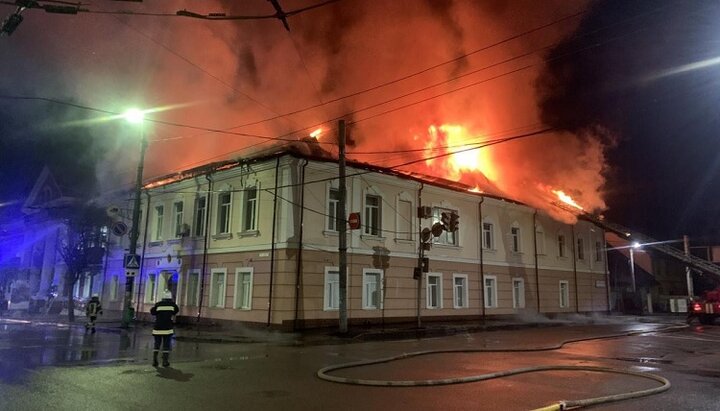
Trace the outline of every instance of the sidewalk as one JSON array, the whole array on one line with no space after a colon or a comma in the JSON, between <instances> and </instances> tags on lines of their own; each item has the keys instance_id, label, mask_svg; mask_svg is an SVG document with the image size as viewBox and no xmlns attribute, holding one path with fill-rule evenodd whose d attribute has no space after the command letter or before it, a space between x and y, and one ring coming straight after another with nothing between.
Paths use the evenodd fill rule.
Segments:
<instances>
[{"instance_id":1,"label":"sidewalk","mask_svg":"<svg viewBox=\"0 0 720 411\"><path fill-rule=\"evenodd\" d=\"M296 333L239 325L223 327L217 326L177 324L175 328L175 338L179 341L217 343L265 343L302 346L309 345L342 344L370 341L414 339L446 336L467 333L546 327L554 327L566 325L617 324L637 322L669 324L684 324L686 319L683 315L661 314L637 316L629 315L604 315L588 316L575 314L561 318L551 319L537 315L527 318L511 318L497 319L489 318L484 321L460 322L424 322L421 328L417 328L415 323L367 326L350 326L347 334L339 335L336 327L305 330ZM152 323L134 322L129 330L121 328L120 317L111 315L101 316L96 323L98 331L114 333L133 332L151 333ZM8 316L4 312L0 318L12 321L30 322L36 324L68 324L67 315ZM86 320L86 316L77 316L72 326L83 327Z\"/></svg>"}]
</instances>

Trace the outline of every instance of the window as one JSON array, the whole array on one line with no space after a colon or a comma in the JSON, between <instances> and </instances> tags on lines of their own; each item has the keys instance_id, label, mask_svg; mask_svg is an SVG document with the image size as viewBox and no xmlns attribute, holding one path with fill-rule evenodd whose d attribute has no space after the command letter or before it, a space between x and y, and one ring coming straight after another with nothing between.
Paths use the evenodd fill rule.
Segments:
<instances>
[{"instance_id":1,"label":"window","mask_svg":"<svg viewBox=\"0 0 720 411\"><path fill-rule=\"evenodd\" d=\"M236 268L235 287L235 294L234 298L235 304L235 308L238 309L250 310L252 306L253 269L252 267Z\"/></svg>"},{"instance_id":2,"label":"window","mask_svg":"<svg viewBox=\"0 0 720 411\"><path fill-rule=\"evenodd\" d=\"M325 267L324 292L324 310L339 310L339 296L340 292L339 283L339 267Z\"/></svg>"},{"instance_id":3,"label":"window","mask_svg":"<svg viewBox=\"0 0 720 411\"><path fill-rule=\"evenodd\" d=\"M371 195L369 194L365 196L365 216L364 233L369 235L380 236L381 232L381 197L376 195Z\"/></svg>"},{"instance_id":4,"label":"window","mask_svg":"<svg viewBox=\"0 0 720 411\"><path fill-rule=\"evenodd\" d=\"M223 192L218 195L218 207L217 228L216 233L219 234L230 233L230 224L231 202L231 192Z\"/></svg>"},{"instance_id":5,"label":"window","mask_svg":"<svg viewBox=\"0 0 720 411\"><path fill-rule=\"evenodd\" d=\"M111 278L110 289L110 294L109 296L111 301L115 301L118 300L119 281L119 277L117 275L113 275Z\"/></svg>"},{"instance_id":6,"label":"window","mask_svg":"<svg viewBox=\"0 0 720 411\"><path fill-rule=\"evenodd\" d=\"M206 197L200 197L195 200L195 205L194 228L194 235L199 237L204 235L205 233L206 205Z\"/></svg>"},{"instance_id":7,"label":"window","mask_svg":"<svg viewBox=\"0 0 720 411\"><path fill-rule=\"evenodd\" d=\"M482 248L489 250L494 250L494 232L493 234L494 229L493 224L485 221L482 225Z\"/></svg>"},{"instance_id":8,"label":"window","mask_svg":"<svg viewBox=\"0 0 720 411\"><path fill-rule=\"evenodd\" d=\"M211 272L210 306L210 307L215 308L225 308L226 276L226 269L218 269Z\"/></svg>"},{"instance_id":9,"label":"window","mask_svg":"<svg viewBox=\"0 0 720 411\"><path fill-rule=\"evenodd\" d=\"M149 273L148 276L145 288L145 295L144 295L146 303L151 303L155 302L156 288L156 275L153 273Z\"/></svg>"},{"instance_id":10,"label":"window","mask_svg":"<svg viewBox=\"0 0 720 411\"><path fill-rule=\"evenodd\" d=\"M495 276L484 276L484 302L486 308L493 308L497 307L497 280Z\"/></svg>"},{"instance_id":11,"label":"window","mask_svg":"<svg viewBox=\"0 0 720 411\"><path fill-rule=\"evenodd\" d=\"M559 283L559 304L561 308L564 308L568 307L569 295L569 288L568 281L562 280Z\"/></svg>"},{"instance_id":12,"label":"window","mask_svg":"<svg viewBox=\"0 0 720 411\"><path fill-rule=\"evenodd\" d=\"M468 308L468 282L467 275L457 274L453 274L453 302L454 308Z\"/></svg>"},{"instance_id":13,"label":"window","mask_svg":"<svg viewBox=\"0 0 720 411\"><path fill-rule=\"evenodd\" d=\"M519 253L521 249L520 244L521 246L520 230L519 226L515 222L511 228L511 248L513 252L518 253Z\"/></svg>"},{"instance_id":14,"label":"window","mask_svg":"<svg viewBox=\"0 0 720 411\"><path fill-rule=\"evenodd\" d=\"M413 223L412 223L414 214L412 211L412 202L406 200L400 199L398 200L397 219L397 238L404 240L412 240L413 236Z\"/></svg>"},{"instance_id":15,"label":"window","mask_svg":"<svg viewBox=\"0 0 720 411\"><path fill-rule=\"evenodd\" d=\"M566 245L565 236L562 234L558 234L557 240L558 252L558 257L565 257L566 253L565 249Z\"/></svg>"},{"instance_id":16,"label":"window","mask_svg":"<svg viewBox=\"0 0 720 411\"><path fill-rule=\"evenodd\" d=\"M426 286L426 307L430 309L435 309L442 308L442 275L439 273L428 273L426 279L427 277Z\"/></svg>"},{"instance_id":17,"label":"window","mask_svg":"<svg viewBox=\"0 0 720 411\"><path fill-rule=\"evenodd\" d=\"M537 227L536 228L536 246L537 254L542 255L546 254L545 253L545 233L543 228L539 226Z\"/></svg>"},{"instance_id":18,"label":"window","mask_svg":"<svg viewBox=\"0 0 720 411\"><path fill-rule=\"evenodd\" d=\"M454 245L458 245L457 241L458 235L458 231L454 232L443 230L442 234L438 237L433 237L433 242L437 244ZM433 224L441 221L442 213L450 214L451 213L456 213L457 215L457 210L453 210L437 207L433 207Z\"/></svg>"},{"instance_id":19,"label":"window","mask_svg":"<svg viewBox=\"0 0 720 411\"><path fill-rule=\"evenodd\" d=\"M185 301L187 306L198 306L199 290L199 271L194 270L187 273L186 290L186 297Z\"/></svg>"},{"instance_id":20,"label":"window","mask_svg":"<svg viewBox=\"0 0 720 411\"><path fill-rule=\"evenodd\" d=\"M512 284L513 282L513 308L525 308L525 297L524 280L521 278L514 278Z\"/></svg>"},{"instance_id":21,"label":"window","mask_svg":"<svg viewBox=\"0 0 720 411\"><path fill-rule=\"evenodd\" d=\"M161 240L162 238L163 228L164 206L160 205L155 207L156 214L155 229L155 239L157 240Z\"/></svg>"},{"instance_id":22,"label":"window","mask_svg":"<svg viewBox=\"0 0 720 411\"><path fill-rule=\"evenodd\" d=\"M602 243L603 242L597 241L595 243L595 261L602 261L603 249Z\"/></svg>"},{"instance_id":23,"label":"window","mask_svg":"<svg viewBox=\"0 0 720 411\"><path fill-rule=\"evenodd\" d=\"M340 194L338 188L329 187L328 192L327 227L326 225L328 231L338 231L337 219L339 212L339 206Z\"/></svg>"},{"instance_id":24,"label":"window","mask_svg":"<svg viewBox=\"0 0 720 411\"><path fill-rule=\"evenodd\" d=\"M370 269L363 269L363 288L362 301L363 309L376 309L381 308L382 302L382 297L381 293L382 285L382 270Z\"/></svg>"},{"instance_id":25,"label":"window","mask_svg":"<svg viewBox=\"0 0 720 411\"><path fill-rule=\"evenodd\" d=\"M174 206L174 211L175 219L174 217L175 233L175 237L181 237L183 233L183 213L184 203L180 201L174 203L173 208Z\"/></svg>"},{"instance_id":26,"label":"window","mask_svg":"<svg viewBox=\"0 0 720 411\"><path fill-rule=\"evenodd\" d=\"M576 242L577 242L577 259L580 260L584 260L585 255L584 252L585 252L584 247L584 239L579 237Z\"/></svg>"},{"instance_id":27,"label":"window","mask_svg":"<svg viewBox=\"0 0 720 411\"><path fill-rule=\"evenodd\" d=\"M245 191L244 210L244 214L243 231L257 231L258 197L258 190L256 186L253 187L248 187Z\"/></svg>"}]
</instances>

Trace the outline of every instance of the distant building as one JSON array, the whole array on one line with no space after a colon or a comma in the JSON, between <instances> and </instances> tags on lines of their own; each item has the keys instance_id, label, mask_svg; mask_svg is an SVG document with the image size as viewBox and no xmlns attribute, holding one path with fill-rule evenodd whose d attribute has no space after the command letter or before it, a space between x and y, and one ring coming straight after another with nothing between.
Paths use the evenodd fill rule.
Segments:
<instances>
[{"instance_id":1,"label":"distant building","mask_svg":"<svg viewBox=\"0 0 720 411\"><path fill-rule=\"evenodd\" d=\"M139 253L143 263L133 291L134 305L142 317L167 288L172 291L181 309L181 316L216 322L233 321L291 328L337 325L339 301L337 207L339 197L336 161L288 150L268 156L215 163L152 181L143 188ZM583 220L572 226L555 221L538 210L497 195L476 193L459 183L351 162L348 168L347 211L361 214L361 229L348 231L348 317L351 325L415 320L419 295L412 269L418 265L419 231L439 220L441 212L452 211L460 216L460 231L440 235L428 253L430 271L422 275L420 302L422 320L473 320L491 316L604 312L609 309L604 231ZM114 237L105 275L103 305L109 309L121 309L125 278L121 258L128 246L128 237ZM419 204L432 207L433 218L418 220L416 210ZM133 204L129 201L118 207L130 210Z\"/></svg>"}]
</instances>

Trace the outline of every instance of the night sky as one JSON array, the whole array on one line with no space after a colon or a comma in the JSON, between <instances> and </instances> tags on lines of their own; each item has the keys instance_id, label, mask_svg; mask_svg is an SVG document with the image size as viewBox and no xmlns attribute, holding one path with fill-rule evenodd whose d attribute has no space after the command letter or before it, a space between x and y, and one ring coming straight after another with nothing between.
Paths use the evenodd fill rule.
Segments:
<instances>
[{"instance_id":1,"label":"night sky","mask_svg":"<svg viewBox=\"0 0 720 411\"><path fill-rule=\"evenodd\" d=\"M289 18L290 33L276 20L213 22L176 17L82 13L73 17L26 9L23 22L11 37L0 37L0 203L15 200L26 194L43 165L47 164L70 194L99 193L131 185L137 158L139 131L111 117L130 106L165 108L149 116L172 124L146 123L145 130L151 141L147 166L150 177L241 154L244 147L266 148L275 143L252 135L303 137L317 125L342 116L359 122L352 132L358 149L416 149L430 123L458 123L487 136L503 136L549 126L559 130L544 140L529 140L493 149L508 195L533 204L540 197L524 193L546 186L563 189L611 220L664 241L688 234L693 242L720 242L719 123L720 103L720 2L623 1L576 2L492 1L409 0L394 2L343 0ZM236 15L272 14L272 6L266 0L204 2L147 0L142 4L94 1L92 10L174 13L184 8L202 13L221 11ZM402 154L357 159L389 166L403 162ZM468 73L530 51L536 54L465 77ZM320 2L312 0L280 1L288 11ZM242 136L208 132L201 128L226 129L239 125ZM447 82L434 89L399 98L437 80ZM14 7L0 5L2 18L14 12ZM394 99L398 100L370 110L359 109ZM40 97L59 101L17 99L8 97ZM496 42L501 44L479 53L474 51ZM447 62L443 65L416 76L422 70ZM502 41L523 32L515 41ZM409 108L385 113L406 104Z\"/></svg>"}]
</instances>

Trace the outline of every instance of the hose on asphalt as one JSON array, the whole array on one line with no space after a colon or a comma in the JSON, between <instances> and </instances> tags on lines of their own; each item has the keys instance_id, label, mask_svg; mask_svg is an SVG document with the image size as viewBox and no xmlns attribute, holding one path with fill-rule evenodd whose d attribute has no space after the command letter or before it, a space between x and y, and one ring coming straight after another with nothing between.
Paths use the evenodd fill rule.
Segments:
<instances>
[{"instance_id":1,"label":"hose on asphalt","mask_svg":"<svg viewBox=\"0 0 720 411\"><path fill-rule=\"evenodd\" d=\"M365 360L328 366L317 371L316 375L323 380L338 383L368 386L397 387L412 387L460 384L487 380L527 373L553 371L588 371L592 372L622 374L652 380L662 385L653 388L611 395L575 400L563 400L535 411L562 410L630 399L661 393L669 389L671 385L669 381L663 377L649 373L644 373L628 370L604 367L565 365L554 365L527 367L470 376L422 380L377 380L353 378L329 375L334 371L396 361L413 357L428 355L454 353L475 353L479 352L488 353L525 352L551 351L559 349L568 344L586 341L617 338L650 333L672 331L687 328L687 325L666 327L650 330L638 330L614 334L564 340L556 344L543 347L527 348L494 349L480 348L470 349L466 348L418 351L372 360Z\"/></svg>"}]
</instances>

